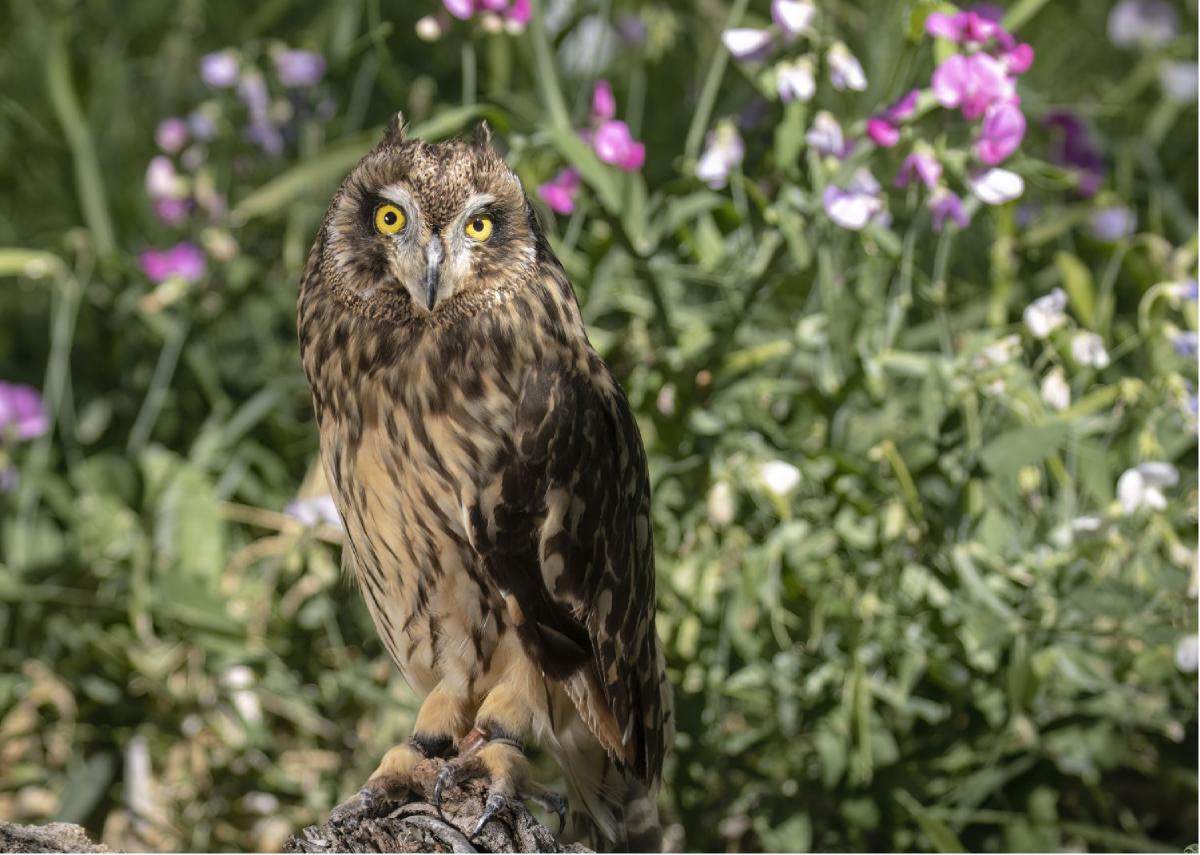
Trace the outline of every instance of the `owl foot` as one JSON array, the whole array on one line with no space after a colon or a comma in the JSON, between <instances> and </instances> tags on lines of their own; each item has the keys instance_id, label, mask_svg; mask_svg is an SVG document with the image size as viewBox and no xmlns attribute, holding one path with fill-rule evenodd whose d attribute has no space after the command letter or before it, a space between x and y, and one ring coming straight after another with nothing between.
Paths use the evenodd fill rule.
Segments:
<instances>
[{"instance_id":1,"label":"owl foot","mask_svg":"<svg viewBox=\"0 0 1200 855\"><path fill-rule=\"evenodd\" d=\"M501 809L524 809L524 802L531 801L558 816L559 823L557 835L561 835L565 825L567 804L564 797L532 780L528 761L517 742L507 738L488 738L474 729L462 742L459 755L443 765L437 774L433 795L433 804L441 813L441 799L443 790L471 779L485 779L490 784L484 810L469 837L474 839Z\"/></svg>"},{"instance_id":2,"label":"owl foot","mask_svg":"<svg viewBox=\"0 0 1200 855\"><path fill-rule=\"evenodd\" d=\"M331 812L327 821L332 824L356 823L363 819L381 816L397 806L405 803L413 790L410 776L396 775L373 777L353 796L335 807Z\"/></svg>"}]
</instances>

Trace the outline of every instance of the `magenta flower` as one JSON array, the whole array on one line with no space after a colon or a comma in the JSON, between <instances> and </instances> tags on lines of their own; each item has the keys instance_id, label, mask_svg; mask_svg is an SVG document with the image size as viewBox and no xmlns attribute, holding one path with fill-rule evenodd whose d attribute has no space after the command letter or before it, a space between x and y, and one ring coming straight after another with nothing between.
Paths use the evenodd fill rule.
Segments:
<instances>
[{"instance_id":1,"label":"magenta flower","mask_svg":"<svg viewBox=\"0 0 1200 855\"><path fill-rule=\"evenodd\" d=\"M554 211L559 214L568 215L573 212L575 204L575 197L580 188L581 184L579 173L574 168L568 168L559 172L551 181L544 183L537 188L538 196Z\"/></svg>"},{"instance_id":2,"label":"magenta flower","mask_svg":"<svg viewBox=\"0 0 1200 855\"><path fill-rule=\"evenodd\" d=\"M531 0L513 0L503 16L510 22L522 26L528 23L532 14L532 7Z\"/></svg>"},{"instance_id":3,"label":"magenta flower","mask_svg":"<svg viewBox=\"0 0 1200 855\"><path fill-rule=\"evenodd\" d=\"M280 51L273 56L276 73L281 84L289 88L300 88L313 86L323 78L327 63L322 55L310 51L289 49Z\"/></svg>"},{"instance_id":4,"label":"magenta flower","mask_svg":"<svg viewBox=\"0 0 1200 855\"><path fill-rule=\"evenodd\" d=\"M1032 66L1035 56L1033 47L1026 43L1016 44L1002 52L1000 58L1010 74L1019 75L1024 73Z\"/></svg>"},{"instance_id":5,"label":"magenta flower","mask_svg":"<svg viewBox=\"0 0 1200 855\"><path fill-rule=\"evenodd\" d=\"M214 52L204 55L201 59L200 71L203 82L213 88L230 88L237 82L239 66L237 53L230 48L222 51Z\"/></svg>"},{"instance_id":6,"label":"magenta flower","mask_svg":"<svg viewBox=\"0 0 1200 855\"><path fill-rule=\"evenodd\" d=\"M978 157L985 165L993 166L1003 162L1019 147L1026 130L1026 120L1021 110L1010 102L1002 102L991 105L984 118L979 136L974 148Z\"/></svg>"},{"instance_id":7,"label":"magenta flower","mask_svg":"<svg viewBox=\"0 0 1200 855\"><path fill-rule=\"evenodd\" d=\"M42 435L49 429L49 420L41 397L37 390L29 385L0 381L0 439L30 440Z\"/></svg>"},{"instance_id":8,"label":"magenta flower","mask_svg":"<svg viewBox=\"0 0 1200 855\"><path fill-rule=\"evenodd\" d=\"M908 186L914 177L920 180L926 187L931 189L936 186L942 174L943 167L934 155L928 148L923 147L915 150L906 157L895 180L895 187L902 188Z\"/></svg>"},{"instance_id":9,"label":"magenta flower","mask_svg":"<svg viewBox=\"0 0 1200 855\"><path fill-rule=\"evenodd\" d=\"M958 228L966 228L971 222L963 207L962 200L952 192L942 187L930 197L929 203L932 219L933 232L938 233L942 231L947 221L954 223Z\"/></svg>"},{"instance_id":10,"label":"magenta flower","mask_svg":"<svg viewBox=\"0 0 1200 855\"><path fill-rule=\"evenodd\" d=\"M187 122L181 118L173 117L164 120L159 123L155 132L155 142L161 150L168 153L176 153L187 144L189 135Z\"/></svg>"},{"instance_id":11,"label":"magenta flower","mask_svg":"<svg viewBox=\"0 0 1200 855\"><path fill-rule=\"evenodd\" d=\"M871 118L867 121L866 128L867 135L878 145L885 148L893 147L899 142L900 134L899 130L885 119L876 116Z\"/></svg>"},{"instance_id":12,"label":"magenta flower","mask_svg":"<svg viewBox=\"0 0 1200 855\"><path fill-rule=\"evenodd\" d=\"M157 284L174 277L178 277L190 282L196 281L204 275L206 267L206 258L203 250L191 242L183 241L165 250L145 250L140 257L140 266L149 279Z\"/></svg>"},{"instance_id":13,"label":"magenta flower","mask_svg":"<svg viewBox=\"0 0 1200 855\"><path fill-rule=\"evenodd\" d=\"M970 55L956 54L944 60L935 71L932 78L932 87L935 98L943 107L950 108L960 107L965 118L972 119L982 116L993 103L1015 100L1016 94L1013 85L1006 75L1005 66L998 60L987 54L978 53Z\"/></svg>"},{"instance_id":14,"label":"magenta flower","mask_svg":"<svg viewBox=\"0 0 1200 855\"><path fill-rule=\"evenodd\" d=\"M604 121L610 120L614 118L616 111L615 99L611 85L606 79L601 79L595 84L592 101L592 118Z\"/></svg>"},{"instance_id":15,"label":"magenta flower","mask_svg":"<svg viewBox=\"0 0 1200 855\"><path fill-rule=\"evenodd\" d=\"M636 171L643 165L645 157L645 148L643 144L634 140L627 124L619 120L610 120L603 123L595 132L591 140L592 146L597 156L601 161L627 171Z\"/></svg>"},{"instance_id":16,"label":"magenta flower","mask_svg":"<svg viewBox=\"0 0 1200 855\"><path fill-rule=\"evenodd\" d=\"M475 11L475 5L473 0L443 0L443 4L446 10L452 15L461 20L466 20L471 18Z\"/></svg>"},{"instance_id":17,"label":"magenta flower","mask_svg":"<svg viewBox=\"0 0 1200 855\"><path fill-rule=\"evenodd\" d=\"M938 12L931 13L926 19L926 31L929 35L959 43L983 44L1000 35L1003 31L996 21L974 11L964 11L952 15Z\"/></svg>"}]
</instances>

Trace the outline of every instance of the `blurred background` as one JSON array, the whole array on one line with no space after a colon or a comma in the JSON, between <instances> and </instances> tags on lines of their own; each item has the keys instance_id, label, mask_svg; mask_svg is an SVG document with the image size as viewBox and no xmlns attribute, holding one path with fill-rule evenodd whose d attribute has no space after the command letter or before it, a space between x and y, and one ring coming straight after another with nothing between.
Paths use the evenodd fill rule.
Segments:
<instances>
[{"instance_id":1,"label":"blurred background","mask_svg":"<svg viewBox=\"0 0 1200 855\"><path fill-rule=\"evenodd\" d=\"M630 394L648 448L654 489L660 630L668 656L679 730L660 798L674 848L715 850L1179 850L1197 841L1196 2L1035 0L967 8L919 0L544 0L181 1L9 0L0 11L0 821L75 820L117 849L270 850L353 792L412 723L415 702L382 651L358 594L339 570L340 531L315 465L318 441L293 329L299 272L333 188L401 108L415 135L435 140L489 121L577 288L594 342Z\"/></svg>"}]
</instances>

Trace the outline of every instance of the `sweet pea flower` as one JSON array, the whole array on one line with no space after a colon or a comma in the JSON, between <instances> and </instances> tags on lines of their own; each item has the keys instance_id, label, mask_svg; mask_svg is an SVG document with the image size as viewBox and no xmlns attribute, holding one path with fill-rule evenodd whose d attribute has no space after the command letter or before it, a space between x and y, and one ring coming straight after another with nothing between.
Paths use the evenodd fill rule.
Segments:
<instances>
[{"instance_id":1,"label":"sweet pea flower","mask_svg":"<svg viewBox=\"0 0 1200 855\"><path fill-rule=\"evenodd\" d=\"M871 173L865 168L859 168L844 189L830 183L826 188L822 197L823 206L827 217L840 227L855 231L860 230L883 212L883 200L880 194L880 186Z\"/></svg>"},{"instance_id":2,"label":"sweet pea flower","mask_svg":"<svg viewBox=\"0 0 1200 855\"><path fill-rule=\"evenodd\" d=\"M581 184L579 173L573 168L568 168L563 170L550 181L540 185L537 192L540 198L556 213L567 215L573 212L575 203L575 196L580 188Z\"/></svg>"},{"instance_id":3,"label":"sweet pea flower","mask_svg":"<svg viewBox=\"0 0 1200 855\"><path fill-rule=\"evenodd\" d=\"M942 174L942 166L932 151L926 146L917 146L905 159L894 181L896 187L901 188L908 186L914 177L920 180L926 187L931 189L936 186Z\"/></svg>"},{"instance_id":4,"label":"sweet pea flower","mask_svg":"<svg viewBox=\"0 0 1200 855\"><path fill-rule=\"evenodd\" d=\"M344 530L344 526L331 495L327 494L294 500L285 507L284 512L287 516L291 517L307 528L323 525L327 525L340 530Z\"/></svg>"},{"instance_id":5,"label":"sweet pea flower","mask_svg":"<svg viewBox=\"0 0 1200 855\"><path fill-rule=\"evenodd\" d=\"M615 99L611 85L607 79L600 79L594 86L592 101L592 117L603 122L615 118L616 108Z\"/></svg>"},{"instance_id":6,"label":"sweet pea flower","mask_svg":"<svg viewBox=\"0 0 1200 855\"><path fill-rule=\"evenodd\" d=\"M781 101L786 103L794 101L807 102L811 100L816 90L813 61L809 58L805 57L794 61L780 63L776 68L776 80L777 90Z\"/></svg>"},{"instance_id":7,"label":"sweet pea flower","mask_svg":"<svg viewBox=\"0 0 1200 855\"><path fill-rule=\"evenodd\" d=\"M822 110L815 115L812 125L805 135L806 143L821 154L827 156L842 157L845 151L845 141L841 125L836 118L828 111Z\"/></svg>"},{"instance_id":8,"label":"sweet pea flower","mask_svg":"<svg viewBox=\"0 0 1200 855\"><path fill-rule=\"evenodd\" d=\"M1125 206L1110 206L1093 211L1089 218L1089 232L1098 239L1107 242L1115 242L1129 236L1135 232L1137 225L1137 214L1132 208Z\"/></svg>"},{"instance_id":9,"label":"sweet pea flower","mask_svg":"<svg viewBox=\"0 0 1200 855\"><path fill-rule=\"evenodd\" d=\"M1020 197L1024 191L1024 181L1020 176L1010 171L998 168L992 168L985 171L976 171L969 176L968 183L973 195L985 204L992 205L1004 204Z\"/></svg>"},{"instance_id":10,"label":"sweet pea flower","mask_svg":"<svg viewBox=\"0 0 1200 855\"><path fill-rule=\"evenodd\" d=\"M1073 359L1081 366L1090 366L1101 370L1110 364L1110 358L1099 335L1085 331L1077 331L1071 339L1071 351Z\"/></svg>"},{"instance_id":11,"label":"sweet pea flower","mask_svg":"<svg viewBox=\"0 0 1200 855\"><path fill-rule=\"evenodd\" d=\"M300 88L313 86L323 78L327 66L324 57L317 53L303 50L289 49L277 52L273 57L276 73L281 84L289 88Z\"/></svg>"},{"instance_id":12,"label":"sweet pea flower","mask_svg":"<svg viewBox=\"0 0 1200 855\"><path fill-rule=\"evenodd\" d=\"M1109 40L1117 47L1124 49L1139 47L1149 49L1162 48L1173 40L1178 33L1178 14L1171 4L1162 0L1122 0L1111 9L1107 24Z\"/></svg>"},{"instance_id":13,"label":"sweet pea flower","mask_svg":"<svg viewBox=\"0 0 1200 855\"><path fill-rule=\"evenodd\" d=\"M884 119L877 116L869 118L866 124L866 133L873 142L883 148L892 148L899 142L900 134L899 129Z\"/></svg>"},{"instance_id":14,"label":"sweet pea flower","mask_svg":"<svg viewBox=\"0 0 1200 855\"><path fill-rule=\"evenodd\" d=\"M595 132L591 140L593 149L600 160L626 171L636 171L643 165L645 157L645 145L635 141L626 123L619 120L610 120L603 123Z\"/></svg>"},{"instance_id":15,"label":"sweet pea flower","mask_svg":"<svg viewBox=\"0 0 1200 855\"><path fill-rule=\"evenodd\" d=\"M733 122L723 121L716 129L708 134L706 140L706 147L697 164L696 171L697 177L706 183L713 189L721 189L726 185L729 173L742 162L744 155L744 143Z\"/></svg>"},{"instance_id":16,"label":"sweet pea flower","mask_svg":"<svg viewBox=\"0 0 1200 855\"><path fill-rule=\"evenodd\" d=\"M176 153L188 143L188 125L186 121L177 117L173 117L161 121L156 128L155 135L155 140L160 150L169 153Z\"/></svg>"},{"instance_id":17,"label":"sweet pea flower","mask_svg":"<svg viewBox=\"0 0 1200 855\"><path fill-rule=\"evenodd\" d=\"M789 41L801 35L811 32L812 23L816 13L816 8L814 4L805 0L773 0L771 8L772 19L775 24Z\"/></svg>"},{"instance_id":18,"label":"sweet pea flower","mask_svg":"<svg viewBox=\"0 0 1200 855\"><path fill-rule=\"evenodd\" d=\"M1103 157L1092 141L1086 125L1077 114L1064 110L1047 113L1042 120L1043 126L1061 132L1049 157L1052 161L1062 166L1071 167L1079 171L1079 193L1086 198L1095 194L1103 180L1105 168Z\"/></svg>"},{"instance_id":19,"label":"sweet pea flower","mask_svg":"<svg viewBox=\"0 0 1200 855\"><path fill-rule=\"evenodd\" d=\"M724 31L722 38L723 44L735 60L746 62L762 60L769 56L773 49L774 37L770 31L750 28L736 28Z\"/></svg>"},{"instance_id":20,"label":"sweet pea flower","mask_svg":"<svg viewBox=\"0 0 1200 855\"><path fill-rule=\"evenodd\" d=\"M1043 340L1048 337L1051 332L1065 324L1067 319L1065 312L1068 300L1067 294L1060 288L1054 288L1050 293L1033 301L1023 312L1023 321L1035 339Z\"/></svg>"},{"instance_id":21,"label":"sweet pea flower","mask_svg":"<svg viewBox=\"0 0 1200 855\"><path fill-rule=\"evenodd\" d=\"M932 195L929 201L932 219L932 225L934 233L941 233L948 219L959 228L966 228L970 223L970 219L963 206L962 201L957 195L945 188L939 188Z\"/></svg>"},{"instance_id":22,"label":"sweet pea flower","mask_svg":"<svg viewBox=\"0 0 1200 855\"><path fill-rule=\"evenodd\" d=\"M153 200L152 206L159 220L169 225L178 225L186 219L192 207L190 199L181 199L162 197Z\"/></svg>"},{"instance_id":23,"label":"sweet pea flower","mask_svg":"<svg viewBox=\"0 0 1200 855\"><path fill-rule=\"evenodd\" d=\"M444 8L453 16L461 20L466 20L471 18L475 11L475 5L473 0L443 0Z\"/></svg>"},{"instance_id":24,"label":"sweet pea flower","mask_svg":"<svg viewBox=\"0 0 1200 855\"><path fill-rule=\"evenodd\" d=\"M935 37L947 39L956 43L983 44L1000 35L1003 31L996 21L976 11L963 11L952 15L935 11L926 18L925 27L928 34Z\"/></svg>"},{"instance_id":25,"label":"sweet pea flower","mask_svg":"<svg viewBox=\"0 0 1200 855\"><path fill-rule=\"evenodd\" d=\"M206 268L206 258L203 250L194 243L183 241L165 250L145 250L140 257L140 264L147 277L157 284L177 276L188 282L195 282L203 276Z\"/></svg>"},{"instance_id":26,"label":"sweet pea flower","mask_svg":"<svg viewBox=\"0 0 1200 855\"><path fill-rule=\"evenodd\" d=\"M415 34L423 41L432 43L441 39L446 31L442 21L436 15L425 15L418 20L415 25Z\"/></svg>"},{"instance_id":27,"label":"sweet pea flower","mask_svg":"<svg viewBox=\"0 0 1200 855\"><path fill-rule=\"evenodd\" d=\"M1182 104L1194 103L1197 99L1198 80L1200 80L1200 68L1195 61L1171 61L1160 64L1158 72L1160 85L1164 93L1169 100Z\"/></svg>"},{"instance_id":28,"label":"sweet pea flower","mask_svg":"<svg viewBox=\"0 0 1200 855\"><path fill-rule=\"evenodd\" d=\"M1071 392L1065 376L1065 373L1061 367L1055 367L1045 377L1040 387L1040 395L1047 406L1056 411L1064 411L1070 406Z\"/></svg>"},{"instance_id":29,"label":"sweet pea flower","mask_svg":"<svg viewBox=\"0 0 1200 855\"><path fill-rule=\"evenodd\" d=\"M237 82L239 69L239 62L237 53L231 49L209 53L201 57L200 68L201 79L208 86L214 88L230 88Z\"/></svg>"},{"instance_id":30,"label":"sweet pea flower","mask_svg":"<svg viewBox=\"0 0 1200 855\"><path fill-rule=\"evenodd\" d=\"M934 72L932 79L932 87L935 98L945 108L961 108L964 118L974 119L984 115L988 108L997 102L1010 101L1015 98L1015 90L1002 62L987 54L979 53L970 55L955 54L943 61Z\"/></svg>"},{"instance_id":31,"label":"sweet pea flower","mask_svg":"<svg viewBox=\"0 0 1200 855\"><path fill-rule=\"evenodd\" d=\"M989 166L994 166L1006 160L1019 146L1024 136L1026 128L1026 120L1020 109L1010 102L999 102L990 106L985 115L975 147L976 154L980 161Z\"/></svg>"},{"instance_id":32,"label":"sweet pea flower","mask_svg":"<svg viewBox=\"0 0 1200 855\"><path fill-rule=\"evenodd\" d=\"M1177 354L1187 357L1195 357L1198 352L1198 337L1195 331L1172 328L1168 330L1168 339Z\"/></svg>"},{"instance_id":33,"label":"sweet pea flower","mask_svg":"<svg viewBox=\"0 0 1200 855\"><path fill-rule=\"evenodd\" d=\"M1163 287L1173 306L1177 307L1184 301L1196 302L1200 294L1197 279L1191 278L1183 281L1164 283Z\"/></svg>"},{"instance_id":34,"label":"sweet pea flower","mask_svg":"<svg viewBox=\"0 0 1200 855\"><path fill-rule=\"evenodd\" d=\"M844 43L839 41L831 45L827 52L826 57L831 82L835 89L842 90L864 91L867 87L867 80L859 60L852 54Z\"/></svg>"},{"instance_id":35,"label":"sweet pea flower","mask_svg":"<svg viewBox=\"0 0 1200 855\"><path fill-rule=\"evenodd\" d=\"M1164 462L1147 462L1125 471L1118 480L1116 488L1117 496L1125 515L1131 515L1141 508L1164 510L1167 506L1167 501L1162 490L1176 485L1179 480L1178 470L1172 465Z\"/></svg>"},{"instance_id":36,"label":"sweet pea flower","mask_svg":"<svg viewBox=\"0 0 1200 855\"><path fill-rule=\"evenodd\" d=\"M1021 341L1018 335L1013 334L1005 336L983 348L980 355L985 366L996 367L1010 363L1021 355Z\"/></svg>"},{"instance_id":37,"label":"sweet pea flower","mask_svg":"<svg viewBox=\"0 0 1200 855\"><path fill-rule=\"evenodd\" d=\"M29 385L0 381L0 442L7 439L21 441L34 439L46 433L49 428L49 418L46 412L42 398L38 391Z\"/></svg>"},{"instance_id":38,"label":"sweet pea flower","mask_svg":"<svg viewBox=\"0 0 1200 855\"><path fill-rule=\"evenodd\" d=\"M1035 56L1033 47L1026 43L1019 43L1003 51L1000 55L1001 60L1010 74L1017 75L1023 74L1032 66Z\"/></svg>"},{"instance_id":39,"label":"sweet pea flower","mask_svg":"<svg viewBox=\"0 0 1200 855\"><path fill-rule=\"evenodd\" d=\"M801 473L799 469L793 465L781 460L774 460L760 465L759 474L763 483L770 492L779 497L784 497L800 483Z\"/></svg>"},{"instance_id":40,"label":"sweet pea flower","mask_svg":"<svg viewBox=\"0 0 1200 855\"><path fill-rule=\"evenodd\" d=\"M187 181L176 172L174 165L170 159L162 155L153 157L147 167L145 179L145 187L148 194L152 199L165 198L184 198L187 194Z\"/></svg>"}]
</instances>

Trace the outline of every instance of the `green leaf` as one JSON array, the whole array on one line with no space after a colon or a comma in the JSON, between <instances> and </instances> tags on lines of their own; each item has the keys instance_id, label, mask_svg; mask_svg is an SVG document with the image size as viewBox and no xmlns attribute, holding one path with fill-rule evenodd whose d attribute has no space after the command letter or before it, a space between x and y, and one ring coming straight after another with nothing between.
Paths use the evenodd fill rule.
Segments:
<instances>
[{"instance_id":1,"label":"green leaf","mask_svg":"<svg viewBox=\"0 0 1200 855\"><path fill-rule=\"evenodd\" d=\"M105 752L92 755L86 762L72 771L66 781L66 788L62 795L59 810L55 817L57 822L79 823L85 820L101 799L114 776L116 764L112 753Z\"/></svg>"},{"instance_id":2,"label":"green leaf","mask_svg":"<svg viewBox=\"0 0 1200 855\"><path fill-rule=\"evenodd\" d=\"M1014 476L1021 467L1040 462L1055 453L1071 432L1071 422L1059 419L1041 425L1019 428L1002 434L985 446L981 454L983 462L989 471L999 475Z\"/></svg>"},{"instance_id":3,"label":"green leaf","mask_svg":"<svg viewBox=\"0 0 1200 855\"><path fill-rule=\"evenodd\" d=\"M960 853L968 851L947 824L932 815L911 795L906 791L898 789L892 792L895 799L914 819L926 835L937 852L948 853Z\"/></svg>"},{"instance_id":4,"label":"green leaf","mask_svg":"<svg viewBox=\"0 0 1200 855\"><path fill-rule=\"evenodd\" d=\"M1089 269L1075 256L1064 251L1056 253L1055 260L1064 288L1084 327L1093 328L1095 321L1095 292L1093 278Z\"/></svg>"}]
</instances>

